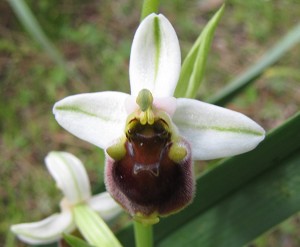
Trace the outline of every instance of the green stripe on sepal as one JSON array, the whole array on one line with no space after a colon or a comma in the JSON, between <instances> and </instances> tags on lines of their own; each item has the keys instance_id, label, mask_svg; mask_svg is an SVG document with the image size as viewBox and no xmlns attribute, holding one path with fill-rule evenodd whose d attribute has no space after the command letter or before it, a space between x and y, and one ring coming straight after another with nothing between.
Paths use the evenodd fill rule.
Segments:
<instances>
[{"instance_id":1,"label":"green stripe on sepal","mask_svg":"<svg viewBox=\"0 0 300 247\"><path fill-rule=\"evenodd\" d=\"M154 40L156 49L155 52L155 76L154 78L156 79L158 73L159 65L159 61L161 49L161 32L159 22L159 18L157 17L156 16L153 23L154 25Z\"/></svg>"},{"instance_id":2,"label":"green stripe on sepal","mask_svg":"<svg viewBox=\"0 0 300 247\"><path fill-rule=\"evenodd\" d=\"M97 115L84 110L77 106L58 106L54 108L56 109L54 110L65 111L73 112L75 113L87 115L93 117L100 117Z\"/></svg>"},{"instance_id":3,"label":"green stripe on sepal","mask_svg":"<svg viewBox=\"0 0 300 247\"><path fill-rule=\"evenodd\" d=\"M196 123L192 125L193 128L200 130L210 130L222 132L234 133L239 134L243 134L257 136L264 136L265 133L246 128L231 127L213 126L197 125ZM181 126L187 126L188 128L191 127L191 124L189 123L183 122L185 121L179 122L177 121L177 124L180 123Z\"/></svg>"},{"instance_id":4,"label":"green stripe on sepal","mask_svg":"<svg viewBox=\"0 0 300 247\"><path fill-rule=\"evenodd\" d=\"M249 129L229 127L212 126L208 127L204 127L204 129L209 129L222 132L229 132L233 133L244 134L258 136L263 136L264 134L264 133L256 131Z\"/></svg>"}]
</instances>

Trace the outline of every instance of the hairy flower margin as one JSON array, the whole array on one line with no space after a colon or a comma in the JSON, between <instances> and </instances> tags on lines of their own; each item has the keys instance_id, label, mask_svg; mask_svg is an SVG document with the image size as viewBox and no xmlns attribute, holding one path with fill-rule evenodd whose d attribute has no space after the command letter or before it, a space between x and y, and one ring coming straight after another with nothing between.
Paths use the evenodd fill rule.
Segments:
<instances>
[{"instance_id":1,"label":"hairy flower margin","mask_svg":"<svg viewBox=\"0 0 300 247\"><path fill-rule=\"evenodd\" d=\"M17 235L19 239L29 244L45 244L59 241L64 233L71 233L77 226L74 210L78 207L82 210L81 208L85 206L98 213L106 221L110 220L120 213L121 209L115 202L107 192L105 192L92 196L89 180L85 169L80 160L70 153L64 152L50 152L45 159L46 165L50 173L56 181L57 186L62 192L64 196L60 203L61 212L52 215L39 222L25 223L13 225L11 226L11 230Z\"/></svg>"},{"instance_id":2,"label":"hairy flower margin","mask_svg":"<svg viewBox=\"0 0 300 247\"><path fill-rule=\"evenodd\" d=\"M191 160L207 160L240 154L252 150L264 139L265 131L251 119L240 113L193 99L181 98L175 99L173 95L180 75L181 57L179 43L175 30L167 19L162 15L151 14L142 21L135 34L131 50L129 75L130 79L131 95L120 92L108 92L89 93L70 96L56 103L53 110L56 119L59 124L74 135L95 145L107 151L106 174L106 181L107 189L116 200L132 215L166 215L174 211L178 211L192 200L193 184ZM160 209L162 195L158 196L156 201L144 202L140 200L133 200L127 193L129 189L116 184L116 176L122 177L143 171L142 180L146 180L160 188L159 182L172 180L167 173L158 182L152 178L161 176L160 172L162 167L176 167L180 167L178 173L189 178L179 180L183 183L184 191L180 191L189 198L184 204L174 208L167 208L175 202L173 197ZM156 138L165 142L161 146L161 150L150 151L158 156L157 160L147 159L147 150L140 149L147 141L149 147L155 146L157 142ZM115 173L121 163L129 167L128 155L135 162L131 168L131 173L122 174ZM130 151L141 152L138 156ZM141 182L139 186L148 187ZM147 207L152 203L151 210ZM158 124L159 132L155 129ZM167 137L160 137L166 133ZM161 155L165 155L162 162ZM139 190L140 194L146 190ZM149 174L145 175L146 170Z\"/></svg>"}]
</instances>

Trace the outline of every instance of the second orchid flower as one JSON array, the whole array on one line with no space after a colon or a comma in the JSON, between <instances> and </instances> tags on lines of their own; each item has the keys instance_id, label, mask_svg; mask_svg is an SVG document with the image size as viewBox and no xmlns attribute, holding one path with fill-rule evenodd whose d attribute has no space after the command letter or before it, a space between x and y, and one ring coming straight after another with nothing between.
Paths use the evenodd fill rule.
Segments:
<instances>
[{"instance_id":1,"label":"second orchid flower","mask_svg":"<svg viewBox=\"0 0 300 247\"><path fill-rule=\"evenodd\" d=\"M24 223L11 226L11 230L23 241L30 244L44 244L57 242L62 238L63 234L73 232L77 227L85 237L95 246L121 246L107 226L95 212L99 213L103 219L108 220L113 218L121 212L121 208L116 204L109 194L105 192L92 196L89 180L85 169L80 160L70 153L64 152L51 152L45 159L47 167L56 182L57 187L62 191L64 196L60 203L61 212L52 215L41 221L29 223ZM97 224L92 224L88 222L89 214ZM96 231L97 236L89 236Z\"/></svg>"}]
</instances>

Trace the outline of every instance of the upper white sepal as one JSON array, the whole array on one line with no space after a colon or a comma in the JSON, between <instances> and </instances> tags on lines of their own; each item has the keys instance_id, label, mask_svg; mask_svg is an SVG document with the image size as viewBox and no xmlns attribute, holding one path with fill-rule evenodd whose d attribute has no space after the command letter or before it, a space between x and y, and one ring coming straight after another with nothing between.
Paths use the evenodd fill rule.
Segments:
<instances>
[{"instance_id":1,"label":"upper white sepal","mask_svg":"<svg viewBox=\"0 0 300 247\"><path fill-rule=\"evenodd\" d=\"M179 77L181 65L181 57L178 39L175 31L168 19L161 14L151 14L142 21L137 30L134 37L131 50L129 72L130 78L131 94L136 97L142 89L146 89L150 90L154 97L169 97L173 95Z\"/></svg>"}]
</instances>

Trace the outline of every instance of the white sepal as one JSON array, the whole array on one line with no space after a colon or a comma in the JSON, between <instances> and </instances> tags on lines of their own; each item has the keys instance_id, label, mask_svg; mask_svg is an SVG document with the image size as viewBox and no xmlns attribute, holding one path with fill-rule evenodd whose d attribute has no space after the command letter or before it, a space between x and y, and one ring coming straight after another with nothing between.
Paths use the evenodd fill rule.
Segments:
<instances>
[{"instance_id":1,"label":"white sepal","mask_svg":"<svg viewBox=\"0 0 300 247\"><path fill-rule=\"evenodd\" d=\"M79 159L73 155L69 153L65 152L50 152L45 159L46 165L50 173L55 180L58 188L62 190L64 196L70 204L74 205L85 201L91 197L91 190L89 180L85 169L83 165Z\"/></svg>"},{"instance_id":2,"label":"white sepal","mask_svg":"<svg viewBox=\"0 0 300 247\"><path fill-rule=\"evenodd\" d=\"M60 214L55 214L43 220L38 222L28 223L19 224L11 226L11 230L17 235L19 239L29 244L43 244L52 243L57 241L62 238L62 233L68 233L72 231L75 227L73 220L71 211L66 211Z\"/></svg>"},{"instance_id":3,"label":"white sepal","mask_svg":"<svg viewBox=\"0 0 300 247\"><path fill-rule=\"evenodd\" d=\"M116 92L101 92L97 93L93 93L81 94L67 97L55 104L53 110L57 122L64 128L76 136L101 148L106 148L114 140L120 137L123 133L124 127L126 120L126 113L124 105L125 100L129 95L124 93Z\"/></svg>"},{"instance_id":4,"label":"white sepal","mask_svg":"<svg viewBox=\"0 0 300 247\"><path fill-rule=\"evenodd\" d=\"M88 205L94 210L100 214L101 218L107 221L112 219L122 212L122 210L120 206L118 205L110 195L108 192L104 192L97 195L95 195L88 201Z\"/></svg>"},{"instance_id":5,"label":"white sepal","mask_svg":"<svg viewBox=\"0 0 300 247\"><path fill-rule=\"evenodd\" d=\"M131 93L133 96L137 96L141 89L147 89L151 91L154 97L168 97L173 95L179 77L181 65L181 59L179 43L176 33L170 22L162 15L151 14L144 19L138 28L135 34L132 45L130 59L130 68L129 73L130 77Z\"/></svg>"},{"instance_id":6,"label":"white sepal","mask_svg":"<svg viewBox=\"0 0 300 247\"><path fill-rule=\"evenodd\" d=\"M193 160L206 160L235 155L249 151L253 149L264 139L265 133L264 129L251 119L240 113L210 104L190 99L177 99L177 108L173 116L173 120L179 130L180 134L186 138L190 142L192 149L192 154Z\"/></svg>"}]
</instances>

